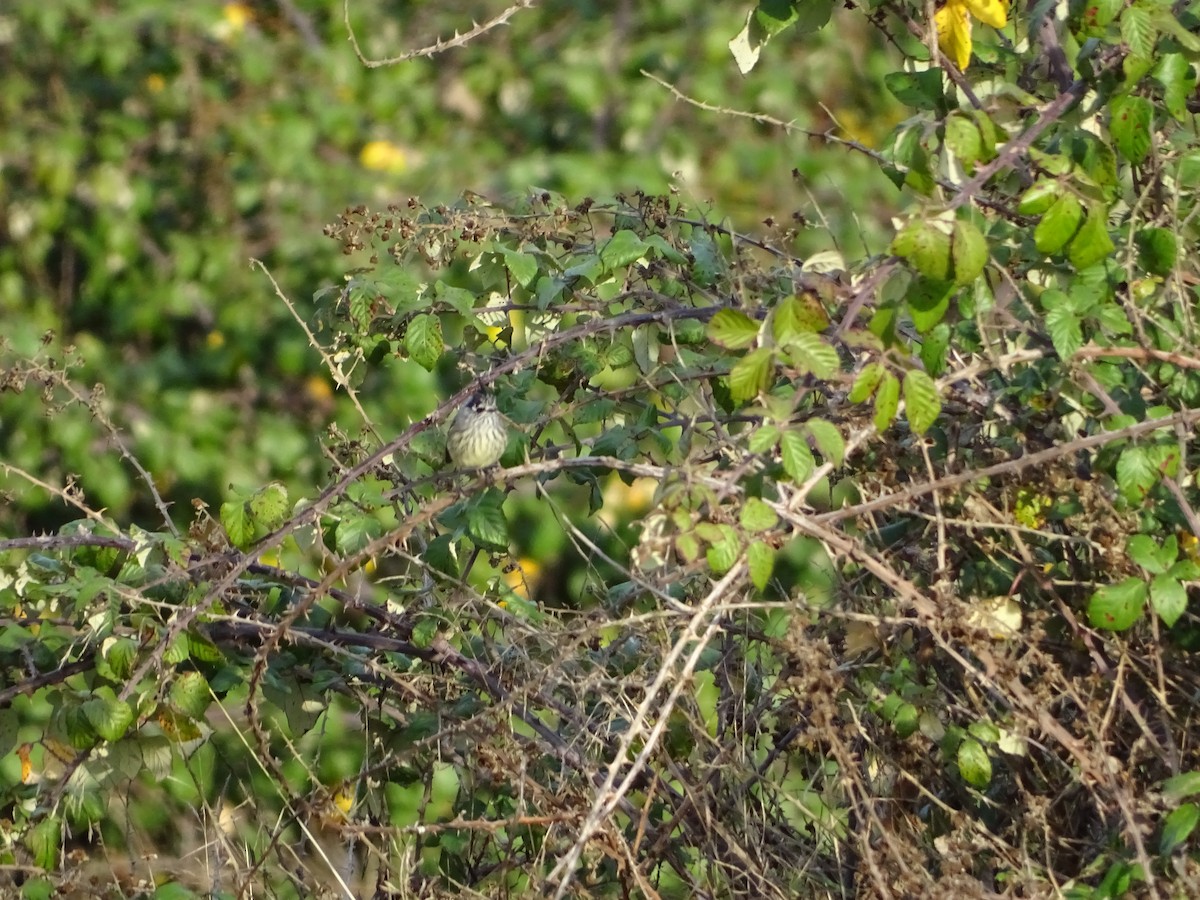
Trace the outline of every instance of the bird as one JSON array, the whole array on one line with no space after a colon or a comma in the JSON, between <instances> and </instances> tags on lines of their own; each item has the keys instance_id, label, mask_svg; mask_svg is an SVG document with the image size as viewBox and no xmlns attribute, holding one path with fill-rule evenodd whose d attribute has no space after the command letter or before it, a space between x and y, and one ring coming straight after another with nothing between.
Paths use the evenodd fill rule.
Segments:
<instances>
[{"instance_id":1,"label":"bird","mask_svg":"<svg viewBox=\"0 0 1200 900\"><path fill-rule=\"evenodd\" d=\"M480 391L469 396L455 414L447 434L447 453L453 464L459 468L485 468L498 462L506 450L508 441L508 431L505 417L499 412L494 395L487 391Z\"/></svg>"}]
</instances>

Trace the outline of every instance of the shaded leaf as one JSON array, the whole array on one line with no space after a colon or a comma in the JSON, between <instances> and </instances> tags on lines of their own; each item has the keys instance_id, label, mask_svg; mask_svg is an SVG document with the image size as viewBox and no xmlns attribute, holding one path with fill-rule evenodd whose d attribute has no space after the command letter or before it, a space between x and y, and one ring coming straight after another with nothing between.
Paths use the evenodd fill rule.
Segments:
<instances>
[{"instance_id":1,"label":"shaded leaf","mask_svg":"<svg viewBox=\"0 0 1200 900\"><path fill-rule=\"evenodd\" d=\"M1151 147L1151 129L1153 117L1153 108L1149 100L1138 96L1126 95L1113 100L1110 105L1110 116L1109 129L1118 152L1136 166L1143 162Z\"/></svg>"},{"instance_id":2,"label":"shaded leaf","mask_svg":"<svg viewBox=\"0 0 1200 900\"><path fill-rule=\"evenodd\" d=\"M1064 194L1048 209L1034 230L1034 240L1038 250L1043 253L1049 255L1060 251L1076 233L1083 218L1083 209L1078 199L1070 194Z\"/></svg>"},{"instance_id":3,"label":"shaded leaf","mask_svg":"<svg viewBox=\"0 0 1200 900\"><path fill-rule=\"evenodd\" d=\"M729 379L731 395L735 401L745 401L753 399L770 387L771 379L774 369L773 364L773 351L767 348L760 348L749 353L735 364L730 372Z\"/></svg>"},{"instance_id":4,"label":"shaded leaf","mask_svg":"<svg viewBox=\"0 0 1200 900\"><path fill-rule=\"evenodd\" d=\"M760 591L765 589L769 583L774 570L776 553L774 548L762 541L753 541L747 549L747 563L751 581Z\"/></svg>"},{"instance_id":5,"label":"shaded leaf","mask_svg":"<svg viewBox=\"0 0 1200 900\"><path fill-rule=\"evenodd\" d=\"M874 421L876 429L881 432L887 429L895 418L899 407L900 391L900 383L896 376L889 372L885 372L876 395Z\"/></svg>"},{"instance_id":6,"label":"shaded leaf","mask_svg":"<svg viewBox=\"0 0 1200 900\"><path fill-rule=\"evenodd\" d=\"M923 435L936 419L941 410L941 401L937 391L936 384L930 376L923 371L915 369L906 373L903 384L906 409L906 415L912 429L918 435Z\"/></svg>"},{"instance_id":7,"label":"shaded leaf","mask_svg":"<svg viewBox=\"0 0 1200 900\"><path fill-rule=\"evenodd\" d=\"M781 454L784 470L795 482L802 482L808 478L816 467L815 459L803 434L796 430L792 430L784 433L781 438Z\"/></svg>"},{"instance_id":8,"label":"shaded leaf","mask_svg":"<svg viewBox=\"0 0 1200 900\"><path fill-rule=\"evenodd\" d=\"M1163 855L1170 855L1189 838L1200 821L1200 807L1193 803L1186 803L1169 813L1163 823L1163 830L1159 844L1159 852Z\"/></svg>"},{"instance_id":9,"label":"shaded leaf","mask_svg":"<svg viewBox=\"0 0 1200 900\"><path fill-rule=\"evenodd\" d=\"M870 398L884 377L886 371L882 363L868 363L856 377L849 393L849 400L854 403L860 403Z\"/></svg>"},{"instance_id":10,"label":"shaded leaf","mask_svg":"<svg viewBox=\"0 0 1200 900\"><path fill-rule=\"evenodd\" d=\"M956 759L960 773L965 781L974 787L981 789L986 788L992 779L992 763L988 754L982 743L974 738L968 738L959 745Z\"/></svg>"}]
</instances>

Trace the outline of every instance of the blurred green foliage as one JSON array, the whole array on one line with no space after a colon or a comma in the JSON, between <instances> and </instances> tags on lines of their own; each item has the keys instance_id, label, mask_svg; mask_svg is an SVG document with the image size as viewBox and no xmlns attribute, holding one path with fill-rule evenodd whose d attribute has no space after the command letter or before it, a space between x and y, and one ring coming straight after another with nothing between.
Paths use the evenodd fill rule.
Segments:
<instances>
[{"instance_id":1,"label":"blurred green foliage","mask_svg":"<svg viewBox=\"0 0 1200 900\"><path fill-rule=\"evenodd\" d=\"M248 4L13 0L0 13L0 302L5 344L21 358L74 346L76 382L105 385L95 402L150 471L181 522L193 497L220 503L230 491L280 478L297 497L310 494L326 473L316 439L327 425L357 421L291 314L250 260L261 259L302 318L312 318L315 292L342 279L338 250L320 232L339 210L361 202L450 201L466 189L502 198L545 187L573 196L675 188L746 227L769 217L791 224L793 212L827 227L800 232L796 251L884 249L880 231L861 232L847 209L896 202L899 196L870 161L769 126L696 109L640 73L644 69L701 101L766 114L819 132L831 127L826 107L855 138L880 142L899 109L880 86L887 60L866 51L882 39L861 27L795 49L775 67L742 78L730 65L726 43L741 25L738 3L546 3L461 49L378 69L361 65L346 38L339 5L321 2ZM62 481L75 475L89 497L122 521L151 511L131 469L96 449L91 410L60 396L46 417L35 389L0 394L0 457ZM351 22L365 54L383 58L449 36L480 12L476 3L351 3ZM432 408L441 385L383 359L372 367L365 401L374 419L397 427ZM23 533L68 519L66 510L30 496L0 512L0 533ZM845 62L848 41L864 50Z\"/></svg>"},{"instance_id":2,"label":"blurred green foliage","mask_svg":"<svg viewBox=\"0 0 1200 900\"><path fill-rule=\"evenodd\" d=\"M95 872L131 896L125 865L148 861L159 896L185 896L184 884L303 897L342 878L418 895L465 885L498 895L572 888L592 896L828 896L997 892L1117 897L1139 882L1190 895L1200 762L1185 711L1195 696L1196 489L1188 475L1200 390L1194 260L1185 252L1200 194L1190 110L1200 46L1193 14L1131 5L1072 7L1058 31L1008 17L998 1L942 4L945 58L926 67L921 6L834 10L831 0L736 3L542 3L457 46L375 66L356 57L337 4L15 3L0 10L0 314L0 490L0 672L0 862L37 897ZM426 48L500 12L478 3L348 4L355 40L372 60ZM448 471L442 429L469 380L487 384L512 426L502 470ZM742 67L770 37L770 62L739 76L730 61L733 35Z\"/></svg>"}]
</instances>

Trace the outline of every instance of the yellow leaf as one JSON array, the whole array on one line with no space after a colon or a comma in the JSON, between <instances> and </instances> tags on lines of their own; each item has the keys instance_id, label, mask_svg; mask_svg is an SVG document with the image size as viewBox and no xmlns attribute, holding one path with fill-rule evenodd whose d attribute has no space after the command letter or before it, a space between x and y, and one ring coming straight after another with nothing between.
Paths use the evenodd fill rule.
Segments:
<instances>
[{"instance_id":1,"label":"yellow leaf","mask_svg":"<svg viewBox=\"0 0 1200 900\"><path fill-rule=\"evenodd\" d=\"M369 170L396 173L404 171L408 165L407 156L403 148L389 141L383 140L375 140L367 143L360 152L360 163Z\"/></svg>"},{"instance_id":2,"label":"yellow leaf","mask_svg":"<svg viewBox=\"0 0 1200 900\"><path fill-rule=\"evenodd\" d=\"M987 631L993 640L1002 640L1014 638L1019 634L1023 619L1022 607L1018 601L1008 596L998 596L990 598L974 600L967 615L967 621L971 626Z\"/></svg>"},{"instance_id":3,"label":"yellow leaf","mask_svg":"<svg viewBox=\"0 0 1200 900\"><path fill-rule=\"evenodd\" d=\"M961 0L951 0L946 5L936 11L935 16L939 47L943 53L954 61L960 70L965 71L969 64L972 46L972 28L966 4Z\"/></svg>"},{"instance_id":4,"label":"yellow leaf","mask_svg":"<svg viewBox=\"0 0 1200 900\"><path fill-rule=\"evenodd\" d=\"M1007 17L1006 4L1000 0L966 0L966 4L972 15L983 23L995 28L1003 28L1007 23Z\"/></svg>"}]
</instances>

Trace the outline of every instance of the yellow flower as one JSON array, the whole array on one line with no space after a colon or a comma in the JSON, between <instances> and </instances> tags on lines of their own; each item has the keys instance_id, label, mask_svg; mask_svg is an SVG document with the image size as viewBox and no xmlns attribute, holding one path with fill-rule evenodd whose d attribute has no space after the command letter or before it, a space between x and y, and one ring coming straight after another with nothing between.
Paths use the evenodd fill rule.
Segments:
<instances>
[{"instance_id":1,"label":"yellow flower","mask_svg":"<svg viewBox=\"0 0 1200 900\"><path fill-rule=\"evenodd\" d=\"M243 33L254 20L254 12L247 4L239 2L231 2L223 5L221 13L221 19L211 26L211 33L219 40L227 43Z\"/></svg>"},{"instance_id":2,"label":"yellow flower","mask_svg":"<svg viewBox=\"0 0 1200 900\"><path fill-rule=\"evenodd\" d=\"M247 4L238 2L225 4L222 11L223 17L235 33L243 31L253 18L253 12Z\"/></svg>"},{"instance_id":3,"label":"yellow flower","mask_svg":"<svg viewBox=\"0 0 1200 900\"><path fill-rule=\"evenodd\" d=\"M376 140L367 143L360 153L360 161L363 166L370 170L396 173L404 171L408 164L407 155L403 149L390 141Z\"/></svg>"},{"instance_id":4,"label":"yellow flower","mask_svg":"<svg viewBox=\"0 0 1200 900\"><path fill-rule=\"evenodd\" d=\"M521 599L527 601L531 600L531 595L542 575L542 567L537 561L527 557L523 557L504 572L503 579L509 588ZM505 605L502 601L501 606Z\"/></svg>"},{"instance_id":5,"label":"yellow flower","mask_svg":"<svg viewBox=\"0 0 1200 900\"><path fill-rule=\"evenodd\" d=\"M946 4L936 11L935 16L939 47L944 54L954 60L960 70L966 70L969 64L972 48L972 30L971 15L993 28L1003 28L1007 23L1006 4L999 0L947 0Z\"/></svg>"}]
</instances>

